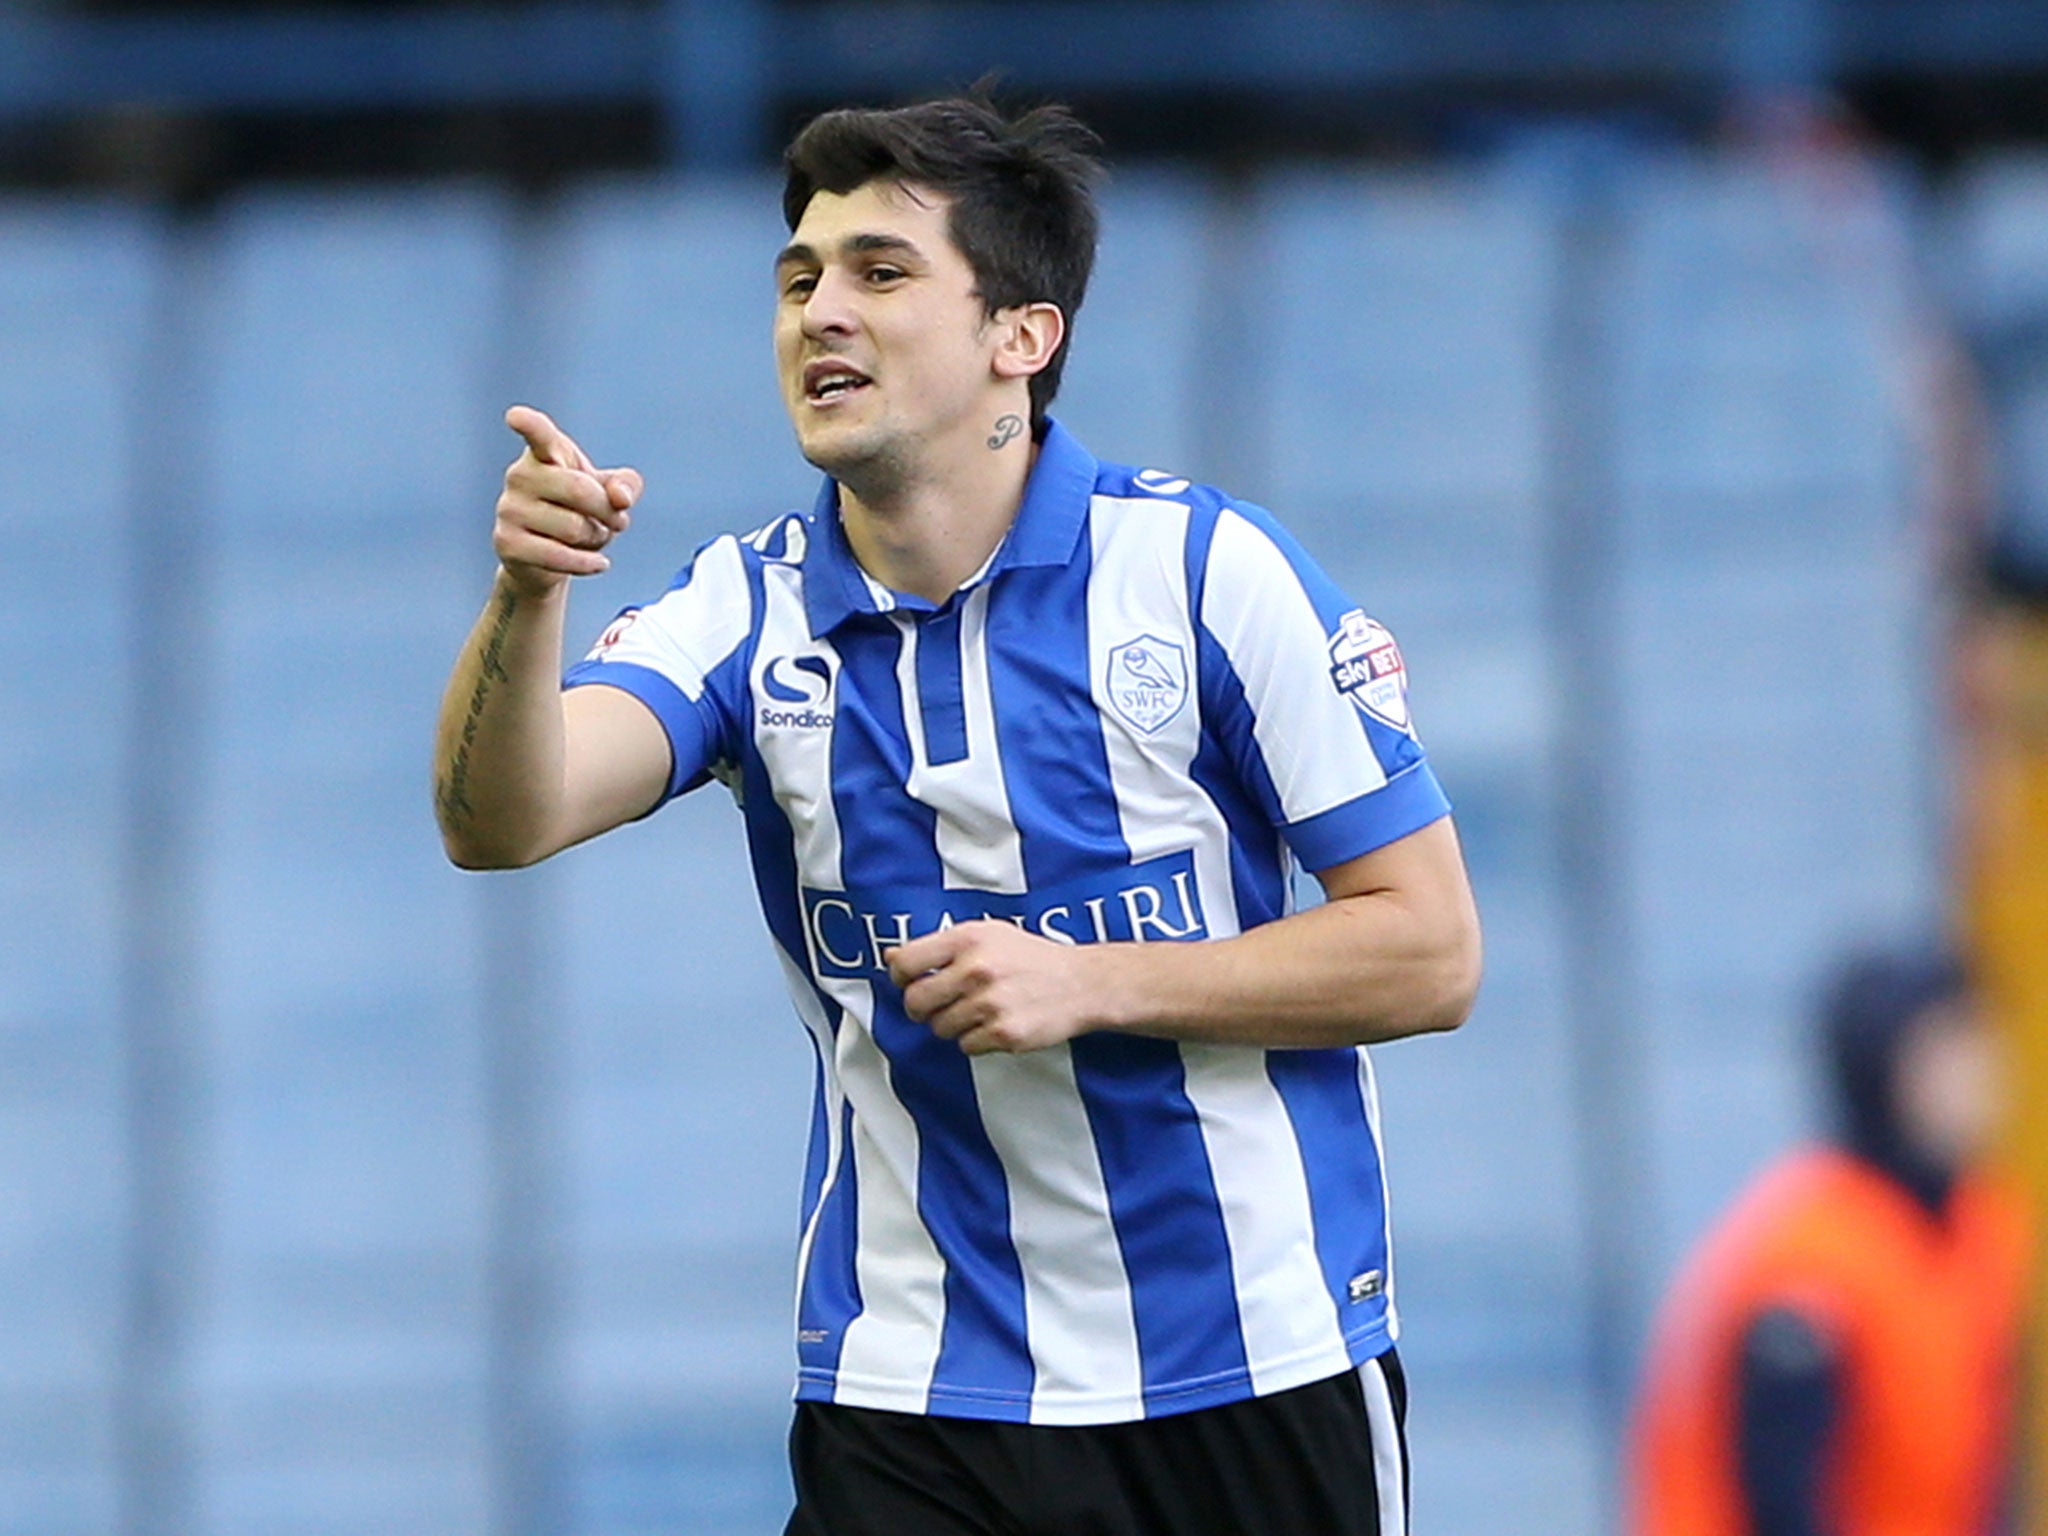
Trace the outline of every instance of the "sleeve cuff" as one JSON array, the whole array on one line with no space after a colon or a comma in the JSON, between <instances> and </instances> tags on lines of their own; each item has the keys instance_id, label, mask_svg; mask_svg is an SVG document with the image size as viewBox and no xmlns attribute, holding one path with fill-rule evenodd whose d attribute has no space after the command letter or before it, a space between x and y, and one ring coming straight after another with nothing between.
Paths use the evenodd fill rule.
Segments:
<instances>
[{"instance_id":1,"label":"sleeve cuff","mask_svg":"<svg viewBox=\"0 0 2048 1536\"><path fill-rule=\"evenodd\" d=\"M1448 815L1452 806L1425 760L1413 764L1378 789L1286 827L1283 834L1292 850L1310 872L1323 870L1392 843Z\"/></svg>"},{"instance_id":2,"label":"sleeve cuff","mask_svg":"<svg viewBox=\"0 0 2048 1536\"><path fill-rule=\"evenodd\" d=\"M715 737L701 703L691 700L671 679L649 667L627 662L583 661L571 666L564 675L563 690L597 683L619 689L640 700L656 717L667 735L671 753L671 773L665 801L700 785L709 777L708 768L713 754Z\"/></svg>"}]
</instances>

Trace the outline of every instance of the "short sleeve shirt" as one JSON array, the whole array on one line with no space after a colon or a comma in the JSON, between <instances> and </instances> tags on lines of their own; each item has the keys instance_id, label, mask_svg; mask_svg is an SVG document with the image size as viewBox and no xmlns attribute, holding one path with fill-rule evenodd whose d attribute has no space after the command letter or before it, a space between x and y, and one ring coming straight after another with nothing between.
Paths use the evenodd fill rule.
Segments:
<instances>
[{"instance_id":1,"label":"short sleeve shirt","mask_svg":"<svg viewBox=\"0 0 2048 1536\"><path fill-rule=\"evenodd\" d=\"M1449 811L1409 720L1405 667L1391 634L1347 600L1267 512L1173 474L1104 464L1050 423L1012 529L984 569L942 605L884 590L850 555L829 478L814 509L704 546L665 596L618 617L566 683L628 690L661 720L673 752L671 796L717 776L742 806L762 909L820 1067L803 1198L796 1325L800 1398L903 1411L1045 1423L1119 1423L1279 1391L1337 1373L1387 1348L1395 1333L1376 1097L1367 1052L1207 1045L1104 1032L1032 1053L971 1057L908 1017L882 958L888 946L942 926L990 916L1062 944L1223 939L1292 911L1295 866L1321 871L1411 834Z\"/></svg>"}]
</instances>

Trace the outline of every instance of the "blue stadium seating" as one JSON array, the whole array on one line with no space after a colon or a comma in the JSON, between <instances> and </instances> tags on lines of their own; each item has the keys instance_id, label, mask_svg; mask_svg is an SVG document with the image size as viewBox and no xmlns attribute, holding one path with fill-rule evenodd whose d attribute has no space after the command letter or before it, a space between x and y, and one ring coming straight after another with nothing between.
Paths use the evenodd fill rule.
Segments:
<instances>
[{"instance_id":1,"label":"blue stadium seating","mask_svg":"<svg viewBox=\"0 0 2048 1536\"><path fill-rule=\"evenodd\" d=\"M199 1483L219 1530L484 1529L487 1335L485 1078L492 1023L479 1015L477 896L443 861L427 798L426 752L445 669L484 592L496 425L478 408L499 386L510 259L505 210L493 196L465 191L376 194L283 191L245 196L218 220L197 366L200 402L194 470L202 478L212 607L209 725L196 885L208 1001L211 1321L195 1368L207 1388Z\"/></svg>"},{"instance_id":2,"label":"blue stadium seating","mask_svg":"<svg viewBox=\"0 0 2048 1536\"><path fill-rule=\"evenodd\" d=\"M0 564L0 935L0 1287L0 1531L10 1536L79 1536L109 1528L115 1505L113 1407L126 1305L124 989L127 885L134 843L126 784L136 748L129 520L140 504L135 388L156 331L161 223L139 210L83 201L15 198L0 206L0 498L6 504L7 551Z\"/></svg>"},{"instance_id":3,"label":"blue stadium seating","mask_svg":"<svg viewBox=\"0 0 2048 1536\"><path fill-rule=\"evenodd\" d=\"M0 1182L0 1536L110 1530L126 1180L120 976L135 734L132 530L152 496L133 480L152 337L189 337L181 508L191 521L203 753L187 818L198 1009L189 1380L196 1448L195 1535L498 1529L517 1413L547 1451L527 1476L578 1534L761 1531L778 1519L796 1187L812 1066L753 907L736 815L717 787L535 873L463 877L443 863L428 806L427 746L446 667L484 597L507 402L541 404L600 460L640 466L649 491L610 576L577 587L571 644L664 586L698 541L810 500L769 366L770 258L784 236L770 179L602 181L527 204L479 187L253 192L171 239L156 216L118 206L12 201L0 220L0 436L12 555L0 564L0 829ZM1490 982L1466 1032L1379 1051L1416 1414L1417 1486L1431 1531L1543 1533L1598 1530L1610 1503L1612 1405L1592 1392L1589 1156L1561 826L1579 794L1559 725L1577 701L1558 632L1556 328L1574 232L1569 185L1500 160L1414 170L1283 171L1248 184L1131 167L1106 192L1105 248L1058 411L1103 454L1188 471L1270 505L1407 649L1421 727L1456 802L1490 932ZM1615 563L1588 586L1604 596L1608 832L1629 943L1617 962L1641 1084L1635 1314L1744 1171L1813 1122L1802 1009L1816 968L1844 937L1926 915L1943 767L1912 459L1911 288L1891 182L1845 213L1785 174L1743 161L1642 152L1618 160L1601 286L1604 393L1579 405L1603 427ZM1954 283L1990 295L2048 293L2038 165L1987 168L1953 210Z\"/></svg>"}]
</instances>

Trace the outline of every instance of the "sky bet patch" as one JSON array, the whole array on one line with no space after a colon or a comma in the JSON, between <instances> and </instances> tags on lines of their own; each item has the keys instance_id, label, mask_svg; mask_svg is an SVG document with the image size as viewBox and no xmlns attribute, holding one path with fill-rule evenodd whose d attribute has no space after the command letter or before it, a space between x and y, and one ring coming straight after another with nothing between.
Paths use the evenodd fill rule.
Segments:
<instances>
[{"instance_id":1,"label":"sky bet patch","mask_svg":"<svg viewBox=\"0 0 2048 1536\"><path fill-rule=\"evenodd\" d=\"M1357 609L1345 614L1329 643L1331 681L1365 715L1402 732L1411 732L1404 663L1392 633Z\"/></svg>"}]
</instances>

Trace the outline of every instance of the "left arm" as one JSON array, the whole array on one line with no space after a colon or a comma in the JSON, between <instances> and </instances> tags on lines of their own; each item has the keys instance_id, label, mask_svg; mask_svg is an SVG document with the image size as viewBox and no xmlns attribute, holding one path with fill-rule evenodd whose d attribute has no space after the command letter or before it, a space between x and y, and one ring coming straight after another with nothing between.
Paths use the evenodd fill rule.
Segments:
<instances>
[{"instance_id":1,"label":"left arm","mask_svg":"<svg viewBox=\"0 0 2048 1536\"><path fill-rule=\"evenodd\" d=\"M1454 828L1447 816L1383 847L1318 873L1329 901L1227 939L1187 943L1063 945L998 920L969 923L919 937L891 951L888 963L911 1015L972 1054L1036 1049L1103 1028L1180 1040L1268 1047L1343 1047L1456 1027L1468 1015L1478 986L1481 956L1479 925Z\"/></svg>"},{"instance_id":2,"label":"left arm","mask_svg":"<svg viewBox=\"0 0 2048 1536\"><path fill-rule=\"evenodd\" d=\"M1737 1445L1740 1482L1746 1511L1756 1536L1823 1536L1836 1527L1828 1515L1829 1451L1843 1411L1845 1369L1838 1346L1820 1323L1788 1303L1773 1305L1752 1321L1743 1335L1738 1361Z\"/></svg>"}]
</instances>

